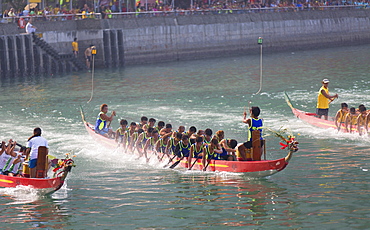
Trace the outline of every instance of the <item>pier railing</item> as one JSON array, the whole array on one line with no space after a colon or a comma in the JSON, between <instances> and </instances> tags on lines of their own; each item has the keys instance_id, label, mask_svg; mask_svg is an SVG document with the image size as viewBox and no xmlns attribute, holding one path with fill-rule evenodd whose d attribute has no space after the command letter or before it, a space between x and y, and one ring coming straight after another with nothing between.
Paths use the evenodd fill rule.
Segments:
<instances>
[{"instance_id":1,"label":"pier railing","mask_svg":"<svg viewBox=\"0 0 370 230\"><path fill-rule=\"evenodd\" d=\"M227 9L210 9L188 10L157 11L124 12L115 12L108 14L107 19L114 18L155 17L178 16L205 15L213 15L236 14L262 13L281 12L288 12L311 11L320 10L318 11L339 10L347 10L364 9L368 8L367 5L332 5L330 6L309 6L311 7L303 6L279 7L263 7L235 9L231 8ZM18 22L21 18L26 20L31 17L35 20L54 21L77 20L90 19L101 19L102 15L99 13L89 13L85 14L80 13L76 14L69 14L47 15L24 16L8 17L3 17L2 23Z\"/></svg>"}]
</instances>

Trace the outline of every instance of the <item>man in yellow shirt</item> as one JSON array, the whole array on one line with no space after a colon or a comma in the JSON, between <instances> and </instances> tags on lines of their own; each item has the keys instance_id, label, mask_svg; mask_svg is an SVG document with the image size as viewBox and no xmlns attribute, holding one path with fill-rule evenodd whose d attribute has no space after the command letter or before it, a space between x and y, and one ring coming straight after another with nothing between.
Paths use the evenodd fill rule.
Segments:
<instances>
[{"instance_id":1,"label":"man in yellow shirt","mask_svg":"<svg viewBox=\"0 0 370 230\"><path fill-rule=\"evenodd\" d=\"M74 41L72 43L72 50L75 57L76 59L78 56L78 51L79 53L78 44L77 38L74 38Z\"/></svg>"},{"instance_id":2,"label":"man in yellow shirt","mask_svg":"<svg viewBox=\"0 0 370 230\"><path fill-rule=\"evenodd\" d=\"M325 120L328 120L328 116L329 106L330 102L334 100L336 98L338 98L338 94L333 95L335 96L330 96L328 87L329 81L328 79L323 79L322 82L322 86L319 91L318 93L317 102L317 106L316 113L318 118L321 118L323 115Z\"/></svg>"}]
</instances>

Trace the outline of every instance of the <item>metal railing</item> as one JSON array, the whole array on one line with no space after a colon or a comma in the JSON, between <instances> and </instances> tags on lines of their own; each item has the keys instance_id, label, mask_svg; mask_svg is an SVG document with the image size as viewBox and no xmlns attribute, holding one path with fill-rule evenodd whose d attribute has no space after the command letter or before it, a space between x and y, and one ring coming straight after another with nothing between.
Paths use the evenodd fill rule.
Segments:
<instances>
[{"instance_id":1,"label":"metal railing","mask_svg":"<svg viewBox=\"0 0 370 230\"><path fill-rule=\"evenodd\" d=\"M364 9L368 8L367 5L332 5L330 6L311 6L309 7L305 6L299 7L295 6L289 7L262 7L235 9L232 8L228 9L210 9L188 10L157 11L126 12L115 12L108 14L107 13L105 18L109 19L114 18L128 18L155 17L178 16L203 15L214 15L237 14L262 13L281 12L287 12L310 11L317 10L321 11L332 10L347 10ZM58 21L73 20L96 19L102 19L102 13L91 13L83 14L79 13L77 14L69 14L47 15L25 16L7 17L3 17L3 23L12 22L18 22L19 19L27 19L32 18L36 21Z\"/></svg>"}]
</instances>

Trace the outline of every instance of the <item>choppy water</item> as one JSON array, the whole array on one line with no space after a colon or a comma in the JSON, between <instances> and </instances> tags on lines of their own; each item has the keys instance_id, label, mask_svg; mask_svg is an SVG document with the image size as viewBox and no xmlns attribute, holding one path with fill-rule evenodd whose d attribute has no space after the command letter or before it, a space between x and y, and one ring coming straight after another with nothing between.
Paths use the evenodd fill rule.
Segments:
<instances>
[{"instance_id":1,"label":"choppy water","mask_svg":"<svg viewBox=\"0 0 370 230\"><path fill-rule=\"evenodd\" d=\"M331 104L330 115L334 114L342 102L347 102L350 106L367 105L370 97L369 58L369 46L355 46L341 48L290 53L268 54L263 55L263 82L261 94L255 95L259 88L259 55L130 67L112 70L99 70L95 71L93 100L87 104L91 94L91 73L23 79L1 79L0 115L2 119L0 138L5 140L11 137L22 144L31 135L34 127L39 126L43 129L43 136L48 139L51 151L56 157L68 152L74 152L77 166L62 189L50 196L41 196L30 188L0 189L0 228L13 229L231 229L367 229L370 222L369 181L369 138L315 128L296 119L284 101L283 91L287 91L297 108L314 112L317 91L323 78L330 78L329 91L339 94L339 99ZM175 125L182 125L225 130L226 136L241 141L245 139L245 127L241 122L244 106L249 106L249 102L261 107L266 126L276 129L283 127L292 130L300 142L300 148L285 170L271 177L259 179L247 178L239 174L188 172L166 169L153 163L148 164L117 152L108 151L94 142L87 134L82 124L78 107L83 105L88 121L94 122L100 104L108 102L109 108L117 111L117 119L112 123L113 127L118 128L118 119L125 118L130 121L138 121L143 114ZM287 153L279 149L278 139L271 136L267 138L269 160L283 157Z\"/></svg>"}]
</instances>

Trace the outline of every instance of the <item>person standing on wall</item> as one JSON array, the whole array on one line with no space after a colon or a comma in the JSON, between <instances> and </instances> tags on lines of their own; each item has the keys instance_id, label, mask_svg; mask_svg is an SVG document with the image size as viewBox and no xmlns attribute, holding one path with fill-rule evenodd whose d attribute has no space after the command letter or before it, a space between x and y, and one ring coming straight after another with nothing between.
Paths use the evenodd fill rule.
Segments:
<instances>
[{"instance_id":1,"label":"person standing on wall","mask_svg":"<svg viewBox=\"0 0 370 230\"><path fill-rule=\"evenodd\" d=\"M78 48L78 42L77 38L74 38L74 41L72 43L72 50L75 58L79 57L78 56L79 49Z\"/></svg>"},{"instance_id":2,"label":"person standing on wall","mask_svg":"<svg viewBox=\"0 0 370 230\"><path fill-rule=\"evenodd\" d=\"M84 56L85 54L86 64L87 69L91 70L90 69L92 58L92 49L93 45L90 45L85 51Z\"/></svg>"},{"instance_id":3,"label":"person standing on wall","mask_svg":"<svg viewBox=\"0 0 370 230\"><path fill-rule=\"evenodd\" d=\"M318 118L321 118L323 115L325 120L328 120L328 116L329 106L330 102L334 100L336 98L338 98L338 94L336 94L332 96L329 94L328 83L329 85L329 80L327 79L323 79L322 82L322 86L319 91L318 93L317 102L317 106L316 113Z\"/></svg>"}]
</instances>

